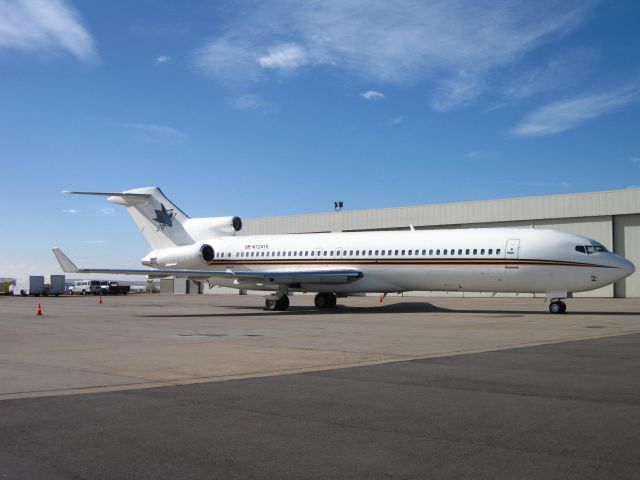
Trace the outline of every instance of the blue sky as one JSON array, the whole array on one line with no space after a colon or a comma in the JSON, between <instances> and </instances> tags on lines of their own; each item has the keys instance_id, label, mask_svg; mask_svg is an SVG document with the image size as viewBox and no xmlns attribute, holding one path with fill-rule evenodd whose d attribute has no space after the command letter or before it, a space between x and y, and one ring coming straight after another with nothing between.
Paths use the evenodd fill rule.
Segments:
<instances>
[{"instance_id":1,"label":"blue sky","mask_svg":"<svg viewBox=\"0 0 640 480\"><path fill-rule=\"evenodd\" d=\"M134 266L149 249L125 211L98 198L64 196L62 189L119 190L157 184L190 216L238 215L245 218L326 211L340 198L348 209L356 209L627 188L640 185L640 32L640 1L541 0L371 1L138 1L0 0L0 176L5 209L0 248L0 276L57 271L49 248L57 244L83 264Z\"/></svg>"}]
</instances>

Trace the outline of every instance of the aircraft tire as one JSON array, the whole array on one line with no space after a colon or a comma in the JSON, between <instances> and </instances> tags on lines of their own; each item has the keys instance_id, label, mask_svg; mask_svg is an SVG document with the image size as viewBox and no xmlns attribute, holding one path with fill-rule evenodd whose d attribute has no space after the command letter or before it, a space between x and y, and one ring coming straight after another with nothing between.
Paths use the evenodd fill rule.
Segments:
<instances>
[{"instance_id":1,"label":"aircraft tire","mask_svg":"<svg viewBox=\"0 0 640 480\"><path fill-rule=\"evenodd\" d=\"M265 299L265 310L269 311L273 311L277 310L277 306L278 302L275 298L269 298Z\"/></svg>"},{"instance_id":2,"label":"aircraft tire","mask_svg":"<svg viewBox=\"0 0 640 480\"><path fill-rule=\"evenodd\" d=\"M549 311L553 314L561 314L566 312L566 305L563 301L559 300L553 300L549 305Z\"/></svg>"},{"instance_id":3,"label":"aircraft tire","mask_svg":"<svg viewBox=\"0 0 640 480\"><path fill-rule=\"evenodd\" d=\"M337 301L336 297L333 293L327 292L319 292L315 297L314 301L315 305L318 309L335 308Z\"/></svg>"},{"instance_id":4,"label":"aircraft tire","mask_svg":"<svg viewBox=\"0 0 640 480\"><path fill-rule=\"evenodd\" d=\"M289 306L289 300L288 296L285 295L278 300L276 302L276 310L283 311L287 310Z\"/></svg>"}]
</instances>

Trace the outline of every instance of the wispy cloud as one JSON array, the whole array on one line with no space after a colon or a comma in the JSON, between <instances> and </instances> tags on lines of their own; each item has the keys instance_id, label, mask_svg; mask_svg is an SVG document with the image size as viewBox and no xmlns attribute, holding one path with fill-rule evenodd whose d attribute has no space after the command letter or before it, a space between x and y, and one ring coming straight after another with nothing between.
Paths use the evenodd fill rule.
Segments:
<instances>
[{"instance_id":1,"label":"wispy cloud","mask_svg":"<svg viewBox=\"0 0 640 480\"><path fill-rule=\"evenodd\" d=\"M8 48L37 53L44 53L59 49L64 50L82 60L90 60L96 57L96 53L93 39L82 23L79 14L65 0L0 0L0 48Z\"/></svg>"},{"instance_id":2,"label":"wispy cloud","mask_svg":"<svg viewBox=\"0 0 640 480\"><path fill-rule=\"evenodd\" d=\"M298 45L294 44L284 44L269 48L268 54L263 56L258 57L257 62L261 67L269 69L281 69L286 70L298 68L308 63L307 55L304 49Z\"/></svg>"},{"instance_id":3,"label":"wispy cloud","mask_svg":"<svg viewBox=\"0 0 640 480\"><path fill-rule=\"evenodd\" d=\"M541 136L554 134L574 128L589 120L618 110L640 99L640 85L631 85L607 92L593 93L582 96L557 101L544 106L524 117L516 127L510 131L514 136Z\"/></svg>"},{"instance_id":4,"label":"wispy cloud","mask_svg":"<svg viewBox=\"0 0 640 480\"><path fill-rule=\"evenodd\" d=\"M153 141L164 139L176 141L180 141L189 137L189 135L177 129L165 125L134 123L122 123L121 126L138 133L142 134L145 139Z\"/></svg>"},{"instance_id":5,"label":"wispy cloud","mask_svg":"<svg viewBox=\"0 0 640 480\"><path fill-rule=\"evenodd\" d=\"M634 156L630 158L631 162L638 163L640 162L640 156Z\"/></svg>"},{"instance_id":6,"label":"wispy cloud","mask_svg":"<svg viewBox=\"0 0 640 480\"><path fill-rule=\"evenodd\" d=\"M404 117L402 116L398 116L394 118L389 122L389 125L393 126L401 124L404 120Z\"/></svg>"},{"instance_id":7,"label":"wispy cloud","mask_svg":"<svg viewBox=\"0 0 640 480\"><path fill-rule=\"evenodd\" d=\"M571 183L567 181L554 182L546 181L537 181L505 181L504 183L508 185L520 186L524 187L537 188L547 188L551 187L558 188L567 188L571 186Z\"/></svg>"},{"instance_id":8,"label":"wispy cloud","mask_svg":"<svg viewBox=\"0 0 640 480\"><path fill-rule=\"evenodd\" d=\"M79 210L75 209L63 209L62 212L64 213L71 214L75 214L79 213Z\"/></svg>"},{"instance_id":9,"label":"wispy cloud","mask_svg":"<svg viewBox=\"0 0 640 480\"><path fill-rule=\"evenodd\" d=\"M378 91L373 90L369 90L360 94L361 97L367 100L375 101L383 99L385 96L384 94Z\"/></svg>"},{"instance_id":10,"label":"wispy cloud","mask_svg":"<svg viewBox=\"0 0 640 480\"><path fill-rule=\"evenodd\" d=\"M105 207L100 210L100 211L103 215L108 216L115 216L116 214L116 210L113 208L109 207Z\"/></svg>"},{"instance_id":11,"label":"wispy cloud","mask_svg":"<svg viewBox=\"0 0 640 480\"><path fill-rule=\"evenodd\" d=\"M171 57L163 55L159 56L157 56L154 60L154 64L157 66L167 63L171 60Z\"/></svg>"},{"instance_id":12,"label":"wispy cloud","mask_svg":"<svg viewBox=\"0 0 640 480\"><path fill-rule=\"evenodd\" d=\"M105 240L83 240L82 243L91 244L98 244L109 243Z\"/></svg>"},{"instance_id":13,"label":"wispy cloud","mask_svg":"<svg viewBox=\"0 0 640 480\"><path fill-rule=\"evenodd\" d=\"M575 29L596 4L596 0L542 0L538 2L523 0L452 0L448 2L427 2L420 0L379 0L321 1L273 0L265 4L257 4L251 11L228 21L222 34L211 39L196 52L196 65L204 72L219 81L233 83L266 79L273 70L294 71L305 65L339 69L377 82L403 84L427 81L433 84L431 99L435 108L446 109L474 99L492 85L489 79L495 70L512 64L539 46Z\"/></svg>"},{"instance_id":14,"label":"wispy cloud","mask_svg":"<svg viewBox=\"0 0 640 480\"><path fill-rule=\"evenodd\" d=\"M472 151L465 153L464 158L471 160L494 160L500 157L500 153L493 151Z\"/></svg>"},{"instance_id":15,"label":"wispy cloud","mask_svg":"<svg viewBox=\"0 0 640 480\"><path fill-rule=\"evenodd\" d=\"M272 107L272 103L269 102L263 99L258 95L254 94L246 94L232 99L230 103L232 107L238 110L249 111L264 111Z\"/></svg>"}]
</instances>

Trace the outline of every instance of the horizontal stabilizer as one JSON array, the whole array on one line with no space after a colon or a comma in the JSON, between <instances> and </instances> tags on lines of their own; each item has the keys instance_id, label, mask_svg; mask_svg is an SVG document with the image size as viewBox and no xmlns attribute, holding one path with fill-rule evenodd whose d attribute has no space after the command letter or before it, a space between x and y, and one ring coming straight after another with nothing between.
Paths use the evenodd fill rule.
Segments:
<instances>
[{"instance_id":1,"label":"horizontal stabilizer","mask_svg":"<svg viewBox=\"0 0 640 480\"><path fill-rule=\"evenodd\" d=\"M130 197L145 198L150 198L152 194L138 193L114 192L97 192L75 191L64 191L61 193L70 194L85 195L106 196L110 197L111 196Z\"/></svg>"}]
</instances>

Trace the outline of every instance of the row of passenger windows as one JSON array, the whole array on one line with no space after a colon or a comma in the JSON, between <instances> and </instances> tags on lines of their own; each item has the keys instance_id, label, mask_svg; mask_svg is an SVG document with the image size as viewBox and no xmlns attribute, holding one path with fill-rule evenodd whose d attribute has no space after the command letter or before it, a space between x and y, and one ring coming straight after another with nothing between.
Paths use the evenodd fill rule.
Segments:
<instances>
[{"instance_id":1,"label":"row of passenger windows","mask_svg":"<svg viewBox=\"0 0 640 480\"><path fill-rule=\"evenodd\" d=\"M317 251L318 257L322 254L323 259L334 258L373 256L377 257L394 256L441 256L496 255L500 255L501 249L483 249L423 249L369 250L335 250ZM316 257L316 251L276 251L272 252L268 251L254 252L236 252L234 258L260 257L286 258L299 257ZM220 258L224 257L228 258L232 257L232 252L217 252L216 257Z\"/></svg>"}]
</instances>

